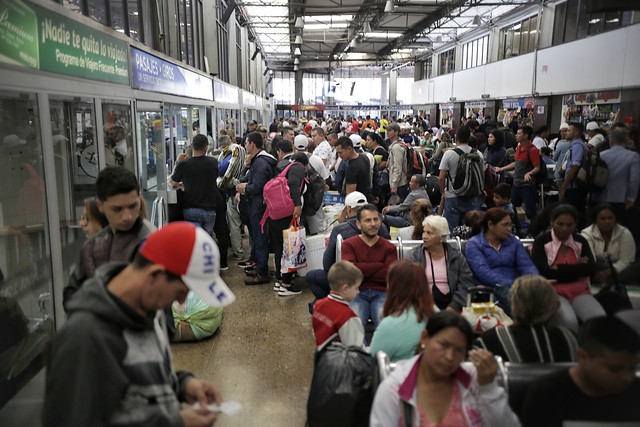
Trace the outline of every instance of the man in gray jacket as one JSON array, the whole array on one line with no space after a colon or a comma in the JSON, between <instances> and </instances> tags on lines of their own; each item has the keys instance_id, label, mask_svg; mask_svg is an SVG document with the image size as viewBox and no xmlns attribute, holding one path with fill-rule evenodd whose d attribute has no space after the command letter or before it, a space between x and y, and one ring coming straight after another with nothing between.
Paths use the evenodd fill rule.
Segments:
<instances>
[{"instance_id":1,"label":"man in gray jacket","mask_svg":"<svg viewBox=\"0 0 640 427\"><path fill-rule=\"evenodd\" d=\"M383 215L383 223L388 227L395 227L399 228L411 226L410 216L409 218L411 206L414 202L420 199L430 200L425 189L426 179L423 175L417 174L412 176L409 185L410 192L402 203L398 205L385 206L382 211Z\"/></svg>"},{"instance_id":2,"label":"man in gray jacket","mask_svg":"<svg viewBox=\"0 0 640 427\"><path fill-rule=\"evenodd\" d=\"M220 253L212 237L201 228L186 222L174 222L151 234L136 254L132 262L109 263L102 266L67 305L68 320L53 340L49 356L42 419L44 427L128 426L205 427L213 425L217 414L208 405L223 403L220 393L213 383L195 378L188 372L174 372L164 314L174 301L184 302L190 290L210 306L225 306L236 299L219 275Z\"/></svg>"},{"instance_id":3,"label":"man in gray jacket","mask_svg":"<svg viewBox=\"0 0 640 427\"><path fill-rule=\"evenodd\" d=\"M106 263L114 261L129 262L132 258L139 243L145 239L155 228L149 221L141 218L140 211L141 207L140 190L137 178L130 170L120 166L113 166L102 170L98 176L96 183L97 198L96 202L99 209L107 218L109 225L87 240L83 245L78 262L70 276L68 286L63 289L63 305L66 311L69 301L82 285L85 280L93 277L97 268Z\"/></svg>"}]
</instances>

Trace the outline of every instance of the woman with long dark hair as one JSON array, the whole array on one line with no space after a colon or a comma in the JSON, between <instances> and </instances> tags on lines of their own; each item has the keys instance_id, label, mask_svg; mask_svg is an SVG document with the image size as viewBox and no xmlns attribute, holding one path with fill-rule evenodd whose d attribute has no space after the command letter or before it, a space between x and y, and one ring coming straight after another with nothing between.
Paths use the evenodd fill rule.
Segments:
<instances>
[{"instance_id":1,"label":"woman with long dark hair","mask_svg":"<svg viewBox=\"0 0 640 427\"><path fill-rule=\"evenodd\" d=\"M533 245L532 258L541 275L554 282L554 287L560 298L559 322L577 334L578 328L578 319L585 321L591 318L605 315L605 311L591 293L589 278L596 270L596 263L587 240L575 231L579 218L579 214L575 207L565 204L561 204L551 213L551 230L544 233L536 238Z\"/></svg>"},{"instance_id":2,"label":"woman with long dark hair","mask_svg":"<svg viewBox=\"0 0 640 427\"><path fill-rule=\"evenodd\" d=\"M434 302L424 270L419 264L404 260L399 260L390 267L387 278L387 295L383 310L383 319L377 327L373 337L370 349L371 354L375 355L378 351L384 351L392 361L407 359L414 355L422 332L426 325L428 318L434 314Z\"/></svg>"},{"instance_id":3,"label":"woman with long dark hair","mask_svg":"<svg viewBox=\"0 0 640 427\"><path fill-rule=\"evenodd\" d=\"M504 132L495 128L489 134L487 141L487 147L484 152L483 156L486 164L496 167L502 166L508 163L508 159L506 153Z\"/></svg>"}]
</instances>

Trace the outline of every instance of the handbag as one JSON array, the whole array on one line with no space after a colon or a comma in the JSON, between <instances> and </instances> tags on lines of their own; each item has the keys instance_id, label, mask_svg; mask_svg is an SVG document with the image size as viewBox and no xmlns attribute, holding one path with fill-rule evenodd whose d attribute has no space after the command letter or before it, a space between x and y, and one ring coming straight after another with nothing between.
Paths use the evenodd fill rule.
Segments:
<instances>
[{"instance_id":1,"label":"handbag","mask_svg":"<svg viewBox=\"0 0 640 427\"><path fill-rule=\"evenodd\" d=\"M632 305L625 285L620 283L617 276L617 273L613 266L610 256L607 257L607 262L612 273L611 277L601 290L594 295L594 298L601 304L608 316L622 310L631 309Z\"/></svg>"},{"instance_id":2,"label":"handbag","mask_svg":"<svg viewBox=\"0 0 640 427\"><path fill-rule=\"evenodd\" d=\"M498 326L508 326L514 323L512 319L505 313L503 309L496 305L494 301L494 289L490 287L480 286L468 288L467 299L467 306L462 309L462 315L470 324L475 333L480 333ZM474 296L480 293L489 293L489 302L472 302Z\"/></svg>"},{"instance_id":3,"label":"handbag","mask_svg":"<svg viewBox=\"0 0 640 427\"><path fill-rule=\"evenodd\" d=\"M284 274L291 273L307 266L306 247L306 232L304 227L300 223L299 219L294 217L291 222L289 228L283 230L283 250L281 264L281 273Z\"/></svg>"}]
</instances>

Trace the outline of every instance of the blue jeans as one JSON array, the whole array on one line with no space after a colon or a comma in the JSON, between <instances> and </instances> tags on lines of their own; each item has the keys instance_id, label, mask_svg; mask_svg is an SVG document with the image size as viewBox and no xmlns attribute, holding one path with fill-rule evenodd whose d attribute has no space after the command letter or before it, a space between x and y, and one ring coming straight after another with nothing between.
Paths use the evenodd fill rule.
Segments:
<instances>
[{"instance_id":1,"label":"blue jeans","mask_svg":"<svg viewBox=\"0 0 640 427\"><path fill-rule=\"evenodd\" d=\"M509 291L510 293L510 286L495 285L494 288L494 300L500 308L502 308L507 315L511 317L510 300Z\"/></svg>"},{"instance_id":2,"label":"blue jeans","mask_svg":"<svg viewBox=\"0 0 640 427\"><path fill-rule=\"evenodd\" d=\"M317 269L308 271L305 277L306 281L316 300L327 297L329 295L330 289L327 274L323 269Z\"/></svg>"},{"instance_id":3,"label":"blue jeans","mask_svg":"<svg viewBox=\"0 0 640 427\"><path fill-rule=\"evenodd\" d=\"M383 216L383 223L389 227L393 227L400 228L409 227L411 224L404 217L387 214Z\"/></svg>"},{"instance_id":4,"label":"blue jeans","mask_svg":"<svg viewBox=\"0 0 640 427\"><path fill-rule=\"evenodd\" d=\"M514 209L518 207L524 202L526 215L531 225L537 214L537 198L538 200L537 188L533 186L512 186L511 201Z\"/></svg>"},{"instance_id":5,"label":"blue jeans","mask_svg":"<svg viewBox=\"0 0 640 427\"><path fill-rule=\"evenodd\" d=\"M189 208L183 210L183 214L184 220L192 223L199 226L205 230L209 235L213 235L214 226L216 217L216 213L213 209L211 211L200 208Z\"/></svg>"},{"instance_id":6,"label":"blue jeans","mask_svg":"<svg viewBox=\"0 0 640 427\"><path fill-rule=\"evenodd\" d=\"M443 216L447 221L448 223L450 234L452 233L454 228L459 225L467 212L479 209L481 201L480 197L472 196L470 197L456 197L446 198L444 207Z\"/></svg>"},{"instance_id":7,"label":"blue jeans","mask_svg":"<svg viewBox=\"0 0 640 427\"><path fill-rule=\"evenodd\" d=\"M366 288L361 290L354 300L349 303L350 307L358 316L361 320L364 329L366 326L369 319L371 319L376 328L382 319L383 307L386 300L387 293L384 291Z\"/></svg>"}]
</instances>

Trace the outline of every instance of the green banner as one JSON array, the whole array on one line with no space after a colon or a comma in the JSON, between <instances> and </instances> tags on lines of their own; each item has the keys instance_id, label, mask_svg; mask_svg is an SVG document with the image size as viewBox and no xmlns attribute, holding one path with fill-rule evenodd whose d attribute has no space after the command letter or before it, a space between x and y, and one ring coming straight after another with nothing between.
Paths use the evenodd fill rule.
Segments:
<instances>
[{"instance_id":1,"label":"green banner","mask_svg":"<svg viewBox=\"0 0 640 427\"><path fill-rule=\"evenodd\" d=\"M120 84L129 85L129 66L128 43L106 34L37 5L19 0L0 0L0 61L29 67L55 73Z\"/></svg>"}]
</instances>

